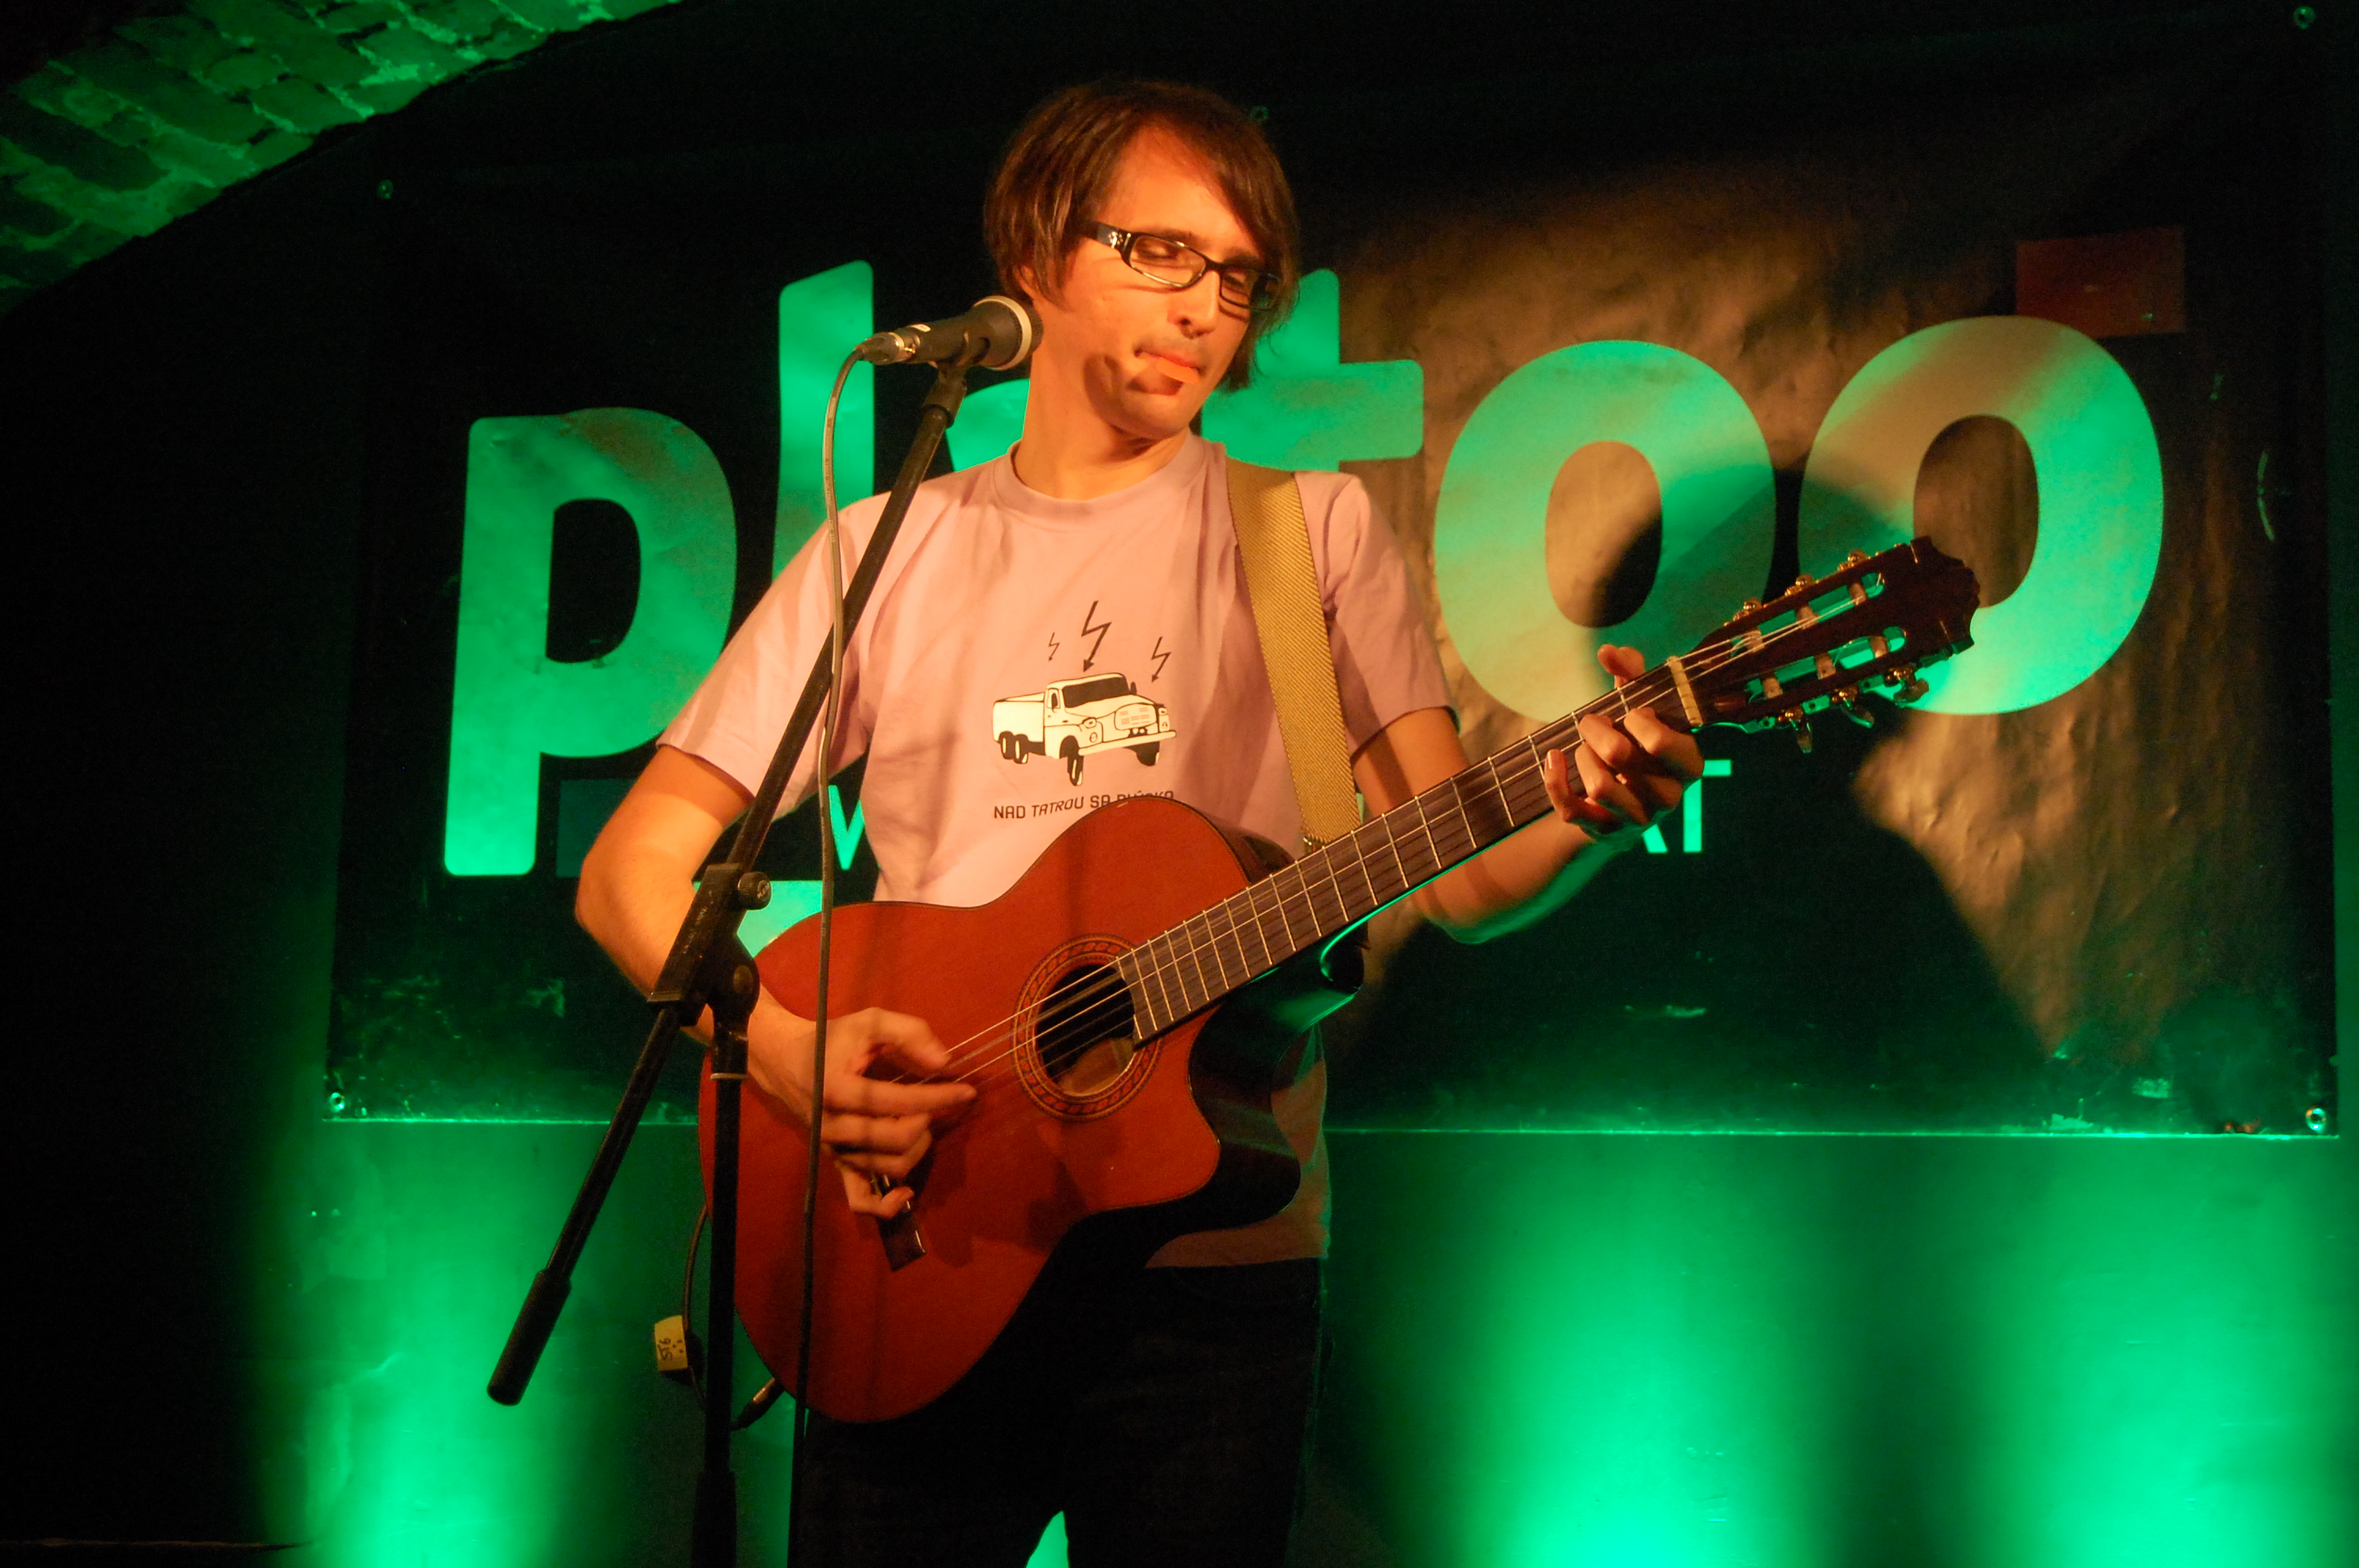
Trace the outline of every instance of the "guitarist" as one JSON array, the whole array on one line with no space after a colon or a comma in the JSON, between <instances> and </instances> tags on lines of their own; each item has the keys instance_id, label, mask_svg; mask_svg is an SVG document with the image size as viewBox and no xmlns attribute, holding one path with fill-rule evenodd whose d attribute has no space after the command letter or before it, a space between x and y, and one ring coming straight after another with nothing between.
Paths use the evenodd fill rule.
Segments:
<instances>
[{"instance_id":1,"label":"guitarist","mask_svg":"<svg viewBox=\"0 0 2359 1568\"><path fill-rule=\"evenodd\" d=\"M1258 124L1209 92L1158 82L1112 82L1065 91L1039 105L1012 140L985 200L984 230L1005 290L1029 297L1043 321L1021 440L1005 458L926 483L847 654L839 768L867 753L864 806L883 898L973 905L995 898L1088 806L1136 793L1167 794L1278 845L1300 841L1299 817L1231 529L1223 449L1190 432L1210 392L1247 383L1255 342L1292 302L1299 265L1291 192ZM1274 1218L1239 1229L1182 1237L1119 1276L1051 1267L983 1361L946 1395L909 1416L864 1425L812 1418L801 1552L824 1563L1021 1564L1060 1509L1076 1563L1277 1563L1295 1507L1318 1356L1320 1263L1327 1247L1323 1068L1313 1051L1276 1109L1305 1168L1298 1197ZM636 985L652 984L712 844L748 802L830 618L817 539L777 579L678 720L583 864L578 916ZM1465 766L1439 662L1399 550L1356 478L1309 471L1299 475L1359 790L1380 813ZM1570 896L1602 858L1588 851L1668 810L1701 768L1695 743L1641 708L1621 729L1590 717L1572 756L1551 752L1544 770L1555 813L1416 893L1421 913L1464 940L1528 925ZM819 1123L853 1209L885 1217L915 1200L903 1180L973 1093L963 1085L882 1081L941 1072L948 1056L925 1020L872 1009L833 1021ZM754 1085L807 1119L811 1024L763 996L749 1032ZM846 558L858 558L883 498L845 512ZM1634 649L1600 654L1617 679L1643 670ZM1125 710L1134 745L1105 739L1114 710ZM788 800L816 785L808 762Z\"/></svg>"}]
</instances>

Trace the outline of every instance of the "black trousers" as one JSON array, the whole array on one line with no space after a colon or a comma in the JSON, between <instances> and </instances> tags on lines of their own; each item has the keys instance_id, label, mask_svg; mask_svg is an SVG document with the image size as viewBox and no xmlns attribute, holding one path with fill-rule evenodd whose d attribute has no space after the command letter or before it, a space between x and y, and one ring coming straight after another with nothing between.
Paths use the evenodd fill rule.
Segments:
<instances>
[{"instance_id":1,"label":"black trousers","mask_svg":"<svg viewBox=\"0 0 2359 1568\"><path fill-rule=\"evenodd\" d=\"M1297 1509L1320 1360L1321 1265L1305 1260L1238 1267L1100 1270L1050 1267L993 1348L955 1388L924 1409L891 1422L845 1423L812 1416L795 1567L1023 1568L1051 1517L1063 1511L1074 1565L1280 1565Z\"/></svg>"}]
</instances>

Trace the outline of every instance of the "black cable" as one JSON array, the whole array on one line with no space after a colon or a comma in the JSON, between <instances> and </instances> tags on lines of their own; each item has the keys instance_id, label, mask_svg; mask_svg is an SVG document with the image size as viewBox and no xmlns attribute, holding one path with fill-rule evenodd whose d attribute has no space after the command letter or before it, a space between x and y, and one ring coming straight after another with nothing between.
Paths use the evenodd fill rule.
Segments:
<instances>
[{"instance_id":1,"label":"black cable","mask_svg":"<svg viewBox=\"0 0 2359 1568\"><path fill-rule=\"evenodd\" d=\"M680 1315L684 1353L687 1362L690 1386L701 1410L705 1402L698 1343L693 1332L693 1292L696 1262L701 1239L710 1217L711 1208L709 1200L700 1210L687 1249L680 1291Z\"/></svg>"},{"instance_id":2,"label":"black cable","mask_svg":"<svg viewBox=\"0 0 2359 1568\"><path fill-rule=\"evenodd\" d=\"M844 652L843 581L834 460L836 427L842 392L859 356L856 350L840 365L826 405L821 444L823 520L821 544L827 559L831 621L829 681L813 770L819 811L821 901L807 1143L806 1184L801 1227L801 1306L796 1344L795 1409L788 1505L788 1563L793 1563L799 1538L809 1425L812 1320L816 1292L815 1251L817 1195L819 1189L836 864L833 811L826 794L837 735Z\"/></svg>"}]
</instances>

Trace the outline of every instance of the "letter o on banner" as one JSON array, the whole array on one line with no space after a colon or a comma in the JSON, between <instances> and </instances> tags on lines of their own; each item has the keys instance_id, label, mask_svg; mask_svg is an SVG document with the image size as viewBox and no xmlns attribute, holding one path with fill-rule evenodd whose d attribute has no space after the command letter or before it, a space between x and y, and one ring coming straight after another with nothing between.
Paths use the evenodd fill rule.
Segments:
<instances>
[{"instance_id":1,"label":"letter o on banner","mask_svg":"<svg viewBox=\"0 0 2359 1568\"><path fill-rule=\"evenodd\" d=\"M540 758L602 756L633 749L660 731L717 658L727 629L735 567L735 516L724 477L708 445L679 422L646 410L609 407L555 416L483 418L471 427L445 833L445 867L456 876L527 874L536 860ZM560 504L586 498L614 502L629 513L637 531L641 562L639 595L626 635L609 654L585 663L554 662L545 656L556 511Z\"/></svg>"},{"instance_id":2,"label":"letter o on banner","mask_svg":"<svg viewBox=\"0 0 2359 1568\"><path fill-rule=\"evenodd\" d=\"M1688 354L1653 343L1609 341L1575 345L1543 355L1511 373L1476 407L1451 454L1437 505L1434 548L1438 594L1450 634L1469 672L1493 697L1526 716L1550 719L1603 694L1610 685L1593 656L1602 641L1636 643L1654 658L1684 650L1761 591L1774 539L1775 504L1767 444L1748 406L1718 373ZM1556 476L1570 455L1597 441L1626 443L1651 464L1660 494L1662 546L1654 586L1644 604L1607 638L1566 618L1550 590L1547 569L1547 509Z\"/></svg>"},{"instance_id":3,"label":"letter o on banner","mask_svg":"<svg viewBox=\"0 0 2359 1568\"><path fill-rule=\"evenodd\" d=\"M2161 463L2151 418L2128 373L2099 344L2068 326L2027 317L1986 317L1938 324L1894 343L1860 370L1830 408L1808 462L1799 516L1799 558L1804 570L1824 573L1853 548L1872 552L1913 537L1918 472L1934 438L1958 420L1979 416L2005 419L2019 432L2032 458L2038 492L2038 535L2028 570L2014 593L1975 613L1972 652L1924 672L1930 689L1919 708L1955 714L1992 714L2028 708L2067 692L2103 666L2125 639L2147 598L2159 557L2163 508Z\"/></svg>"}]
</instances>

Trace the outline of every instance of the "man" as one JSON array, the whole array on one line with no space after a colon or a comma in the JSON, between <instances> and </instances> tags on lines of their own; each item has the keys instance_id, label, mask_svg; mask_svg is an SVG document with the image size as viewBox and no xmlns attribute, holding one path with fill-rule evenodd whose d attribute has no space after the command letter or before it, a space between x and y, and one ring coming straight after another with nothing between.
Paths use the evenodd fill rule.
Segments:
<instances>
[{"instance_id":1,"label":"man","mask_svg":"<svg viewBox=\"0 0 2359 1568\"><path fill-rule=\"evenodd\" d=\"M1222 451L1190 431L1213 387L1245 383L1254 341L1290 299L1298 274L1291 194L1257 124L1212 94L1164 83L1121 83L1071 90L1040 105L1012 142L987 200L984 226L1006 288L1032 299L1043 322L1021 440L1006 457L923 486L847 659L839 767L867 752L864 806L883 897L972 905L995 898L1070 824L1083 792L1165 793L1280 845L1299 842L1299 821L1231 530ZM984 1361L947 1395L909 1418L864 1426L814 1421L803 1551L820 1562L1023 1563L1047 1519L1062 1509L1076 1562L1276 1563L1286 1548L1318 1357L1318 1264L1326 1246L1322 1066L1314 1062L1275 1108L1306 1168L1295 1202L1261 1225L1175 1239L1142 1271L1049 1274ZM636 984L652 983L713 841L749 800L827 623L826 571L813 546L780 577L679 719L583 865L579 917ZM1373 811L1389 808L1465 766L1438 664L1397 547L1354 479L1299 475L1359 789ZM1582 851L1668 809L1701 767L1693 741L1640 710L1622 728L1585 719L1574 758L1552 752L1543 771L1557 811L1415 895L1427 917L1472 940L1525 925L1568 897L1600 858ZM914 1199L903 1180L973 1094L960 1083L886 1082L871 1071L925 1078L949 1059L925 1021L873 1010L832 1021L819 1128L855 1211L889 1217ZM1158 742L1038 765L991 731L995 702L1089 675L1162 706ZM756 1087L808 1118L810 1025L764 996L750 1026L751 1075ZM873 500L845 514L846 553L855 559L882 506ZM1605 650L1617 678L1640 672L1635 650ZM815 787L808 761L792 795Z\"/></svg>"}]
</instances>

